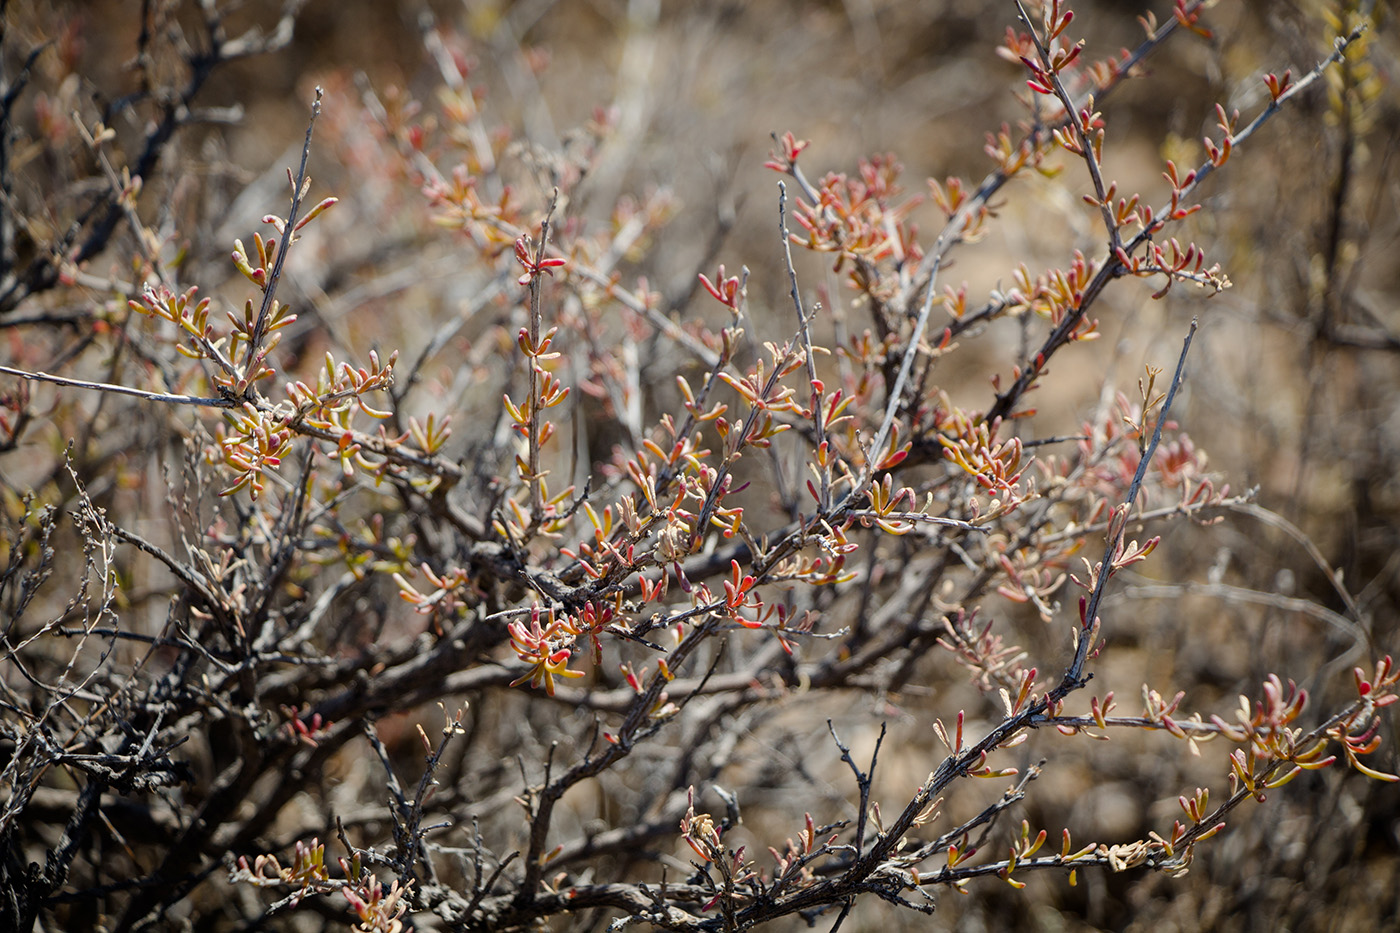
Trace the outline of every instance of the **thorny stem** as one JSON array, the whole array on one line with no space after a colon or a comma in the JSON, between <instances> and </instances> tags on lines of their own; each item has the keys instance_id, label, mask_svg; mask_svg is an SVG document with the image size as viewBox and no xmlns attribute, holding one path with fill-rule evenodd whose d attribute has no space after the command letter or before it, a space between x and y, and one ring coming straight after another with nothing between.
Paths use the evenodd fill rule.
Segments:
<instances>
[{"instance_id":1,"label":"thorny stem","mask_svg":"<svg viewBox=\"0 0 1400 933\"><path fill-rule=\"evenodd\" d=\"M630 755L639 734L646 726L658 727L665 720L654 720L653 714L661 702L662 693L672 681L659 669L645 690L634 696L614 742L610 743L597 756L590 755L556 780L547 782L536 798L530 821L530 837L524 865L524 877L514 902L518 909L524 907L537 897L545 861L545 848L554 806L569 788L612 767L616 762ZM678 670L696 649L711 636L718 622L712 618L691 631L671 653L667 663L670 670Z\"/></svg>"},{"instance_id":2,"label":"thorny stem","mask_svg":"<svg viewBox=\"0 0 1400 933\"><path fill-rule=\"evenodd\" d=\"M826 725L841 753L841 758L851 770L856 780L859 793L859 808L854 839L854 845L857 852L863 848L868 816L870 792L879 752L885 738L887 725L883 722L871 756L869 771L862 772L853 760L849 747L842 742L836 732L832 722L829 718Z\"/></svg>"},{"instance_id":3,"label":"thorny stem","mask_svg":"<svg viewBox=\"0 0 1400 933\"><path fill-rule=\"evenodd\" d=\"M1142 454L1126 497L1120 508L1124 510L1124 521L1119 522L1115 533L1111 522L1100 571L1084 613L1084 627L1079 637L1074 660L1061 680L1061 688L1080 683L1084 664L1092 645L1092 634L1096 629L1097 610L1109 579L1113 575L1112 562L1126 532L1127 514L1134 506L1147 471L1153 460L1161 438L1161 434L1177 392L1184 380L1184 367L1191 343L1198 325L1194 317L1185 338L1172 383L1158 415L1151 440Z\"/></svg>"},{"instance_id":4,"label":"thorny stem","mask_svg":"<svg viewBox=\"0 0 1400 933\"><path fill-rule=\"evenodd\" d=\"M298 215L307 186L307 168L315 122L321 111L322 88L318 85L315 90L299 166L295 178L291 179L293 187L290 209L267 285L243 363L246 376L251 377L257 368L257 361L266 333L282 271L291 246L295 238Z\"/></svg>"},{"instance_id":5,"label":"thorny stem","mask_svg":"<svg viewBox=\"0 0 1400 933\"><path fill-rule=\"evenodd\" d=\"M1124 274L1125 269L1116 253L1110 253L1103 261L1097 273L1086 288L1078 305L1070 310L1058 327L1051 332L1036 355L1028 363L1021 374L1005 392L1000 394L986 416L988 421L1009 415L1017 402L1039 376L1053 353L1067 343L1087 311L1110 280ZM1251 136L1290 99L1320 78L1326 68L1340 60L1349 45L1361 37L1365 27L1358 27L1345 37L1339 37L1334 44L1334 52L1320 62L1305 76L1274 100L1244 129L1233 136L1233 144L1236 149ZM1151 239L1165 224L1169 213L1165 208L1155 213L1158 220L1150 228L1140 231L1123 249L1129 255ZM1196 171L1196 178L1180 189L1179 198L1192 193L1217 167L1207 158Z\"/></svg>"},{"instance_id":6,"label":"thorny stem","mask_svg":"<svg viewBox=\"0 0 1400 933\"><path fill-rule=\"evenodd\" d=\"M821 408L822 399L817 387L818 382L810 326L811 318L804 309L795 268L792 257L791 240L786 223L786 186L780 179L778 183L779 193L779 229L790 286L790 292L797 314L811 392L809 397L814 429L814 444L819 447L825 440L824 420ZM825 505L828 497L829 485L827 472L822 470L821 485L821 504Z\"/></svg>"},{"instance_id":7,"label":"thorny stem","mask_svg":"<svg viewBox=\"0 0 1400 933\"><path fill-rule=\"evenodd\" d=\"M1083 667L1091 646L1094 612L1110 575L1109 566L1116 542L1111 539L1106 547L1103 568L1086 616L1088 623L1078 634L1075 655L1057 685L1040 698L1030 702L1018 713L1008 717L981 740L965 750L954 750L913 798L884 836L857 864L863 874L869 874L889 856L927 804L956 778L964 774L986 754L1000 747L1023 729L1039 723L1047 709L1069 693L1084 686ZM1180 356L1172 387L1165 400L1156 431L1141 460L1125 503L1130 505L1134 502L1147 468L1154 456L1163 424L1184 374L1184 364L1196 326L1194 319Z\"/></svg>"},{"instance_id":8,"label":"thorny stem","mask_svg":"<svg viewBox=\"0 0 1400 933\"><path fill-rule=\"evenodd\" d=\"M797 311L810 387L809 402L813 427L813 446L819 448L826 442L825 417L822 406L823 400L819 388L810 329L811 317L805 312L801 299L791 251L791 239L785 222L786 186L779 181L779 223L790 286L790 292ZM819 512L835 515L848 505L861 486L855 487L835 509L831 508L831 477L829 469L817 470L819 484L818 491ZM791 166L794 177L816 204L815 195L795 164ZM917 346L919 334L931 307L932 280L929 299L911 345L911 349ZM907 352L901 372L901 387L894 392L894 402L902 392L902 380L906 378L911 364L911 357ZM883 440L878 440L874 447L874 456L878 458L883 448ZM893 407L887 413L887 419L881 437L886 436Z\"/></svg>"},{"instance_id":9,"label":"thorny stem","mask_svg":"<svg viewBox=\"0 0 1400 933\"><path fill-rule=\"evenodd\" d=\"M744 447L748 445L750 436L759 419L761 413L768 413L763 403L767 402L783 377L783 369L791 359L791 343L784 346L785 356L774 359L772 371L759 391L758 396L735 435L734 449L728 453L718 467L711 487L699 511L690 536L692 545L701 540L708 531L709 522L721 498L726 492L727 480Z\"/></svg>"},{"instance_id":10,"label":"thorny stem","mask_svg":"<svg viewBox=\"0 0 1400 933\"><path fill-rule=\"evenodd\" d=\"M1247 799L1256 796L1258 792L1241 785L1221 804L1189 829L1175 847L1182 853L1166 864L1181 864L1182 860L1189 857L1190 847L1197 838L1221 823L1224 817ZM1327 737L1331 728L1353 716L1368 704L1369 700L1357 700L1341 711L1335 714L1297 741L1297 747L1305 747ZM1266 785L1281 769L1294 763L1287 759L1275 759L1252 775L1256 788Z\"/></svg>"},{"instance_id":11,"label":"thorny stem","mask_svg":"<svg viewBox=\"0 0 1400 933\"><path fill-rule=\"evenodd\" d=\"M881 427L872 445L861 475L861 480L852 487L833 510L833 514L839 514L851 504L856 496L864 492L867 485L873 478L881 458L901 402L904 388L921 345L924 331L934 302L935 286L941 259L934 262L930 271L924 301L905 350L900 369L889 395ZM935 244L933 251L941 257L942 237Z\"/></svg>"},{"instance_id":12,"label":"thorny stem","mask_svg":"<svg viewBox=\"0 0 1400 933\"><path fill-rule=\"evenodd\" d=\"M1020 0L1016 0L1016 5L1021 21L1025 24L1034 43L1046 77L1050 80L1057 97L1065 108L1067 121L1072 128L1093 183L1099 206L1109 239L1109 253L1114 256L1121 245L1118 225L1114 218L1095 146L1088 134L1092 128L1081 117L1075 102L1064 86L1052 62L1049 49L1042 41ZM1086 117L1092 120L1093 96L1089 94L1086 105Z\"/></svg>"},{"instance_id":13,"label":"thorny stem","mask_svg":"<svg viewBox=\"0 0 1400 933\"><path fill-rule=\"evenodd\" d=\"M1308 73L1292 84L1276 99L1272 99L1260 114L1244 128L1231 137L1236 148L1257 132L1271 117L1282 109L1283 104L1304 91L1319 79L1330 66L1341 61L1349 46L1361 38L1368 27L1362 23L1345 36L1339 36L1334 40L1332 53L1317 63ZM1191 193L1212 173L1219 167L1208 159L1196 171L1196 176L1192 183L1180 189L1183 196ZM1150 232L1145 231L1137 236L1127 248L1129 252L1150 237Z\"/></svg>"},{"instance_id":14,"label":"thorny stem","mask_svg":"<svg viewBox=\"0 0 1400 933\"><path fill-rule=\"evenodd\" d=\"M531 525L529 533L531 537L538 533L545 511L544 492L540 470L540 388L539 384L540 364L532 355L528 362L528 391L529 419L527 427L529 484L531 492ZM537 267L546 258L552 216L557 206L560 190L555 187L541 226L540 238L535 250L534 260L536 267L528 285L530 295L529 338L532 349L539 346L542 320L541 295L544 277Z\"/></svg>"},{"instance_id":15,"label":"thorny stem","mask_svg":"<svg viewBox=\"0 0 1400 933\"><path fill-rule=\"evenodd\" d=\"M907 307L913 295L920 288L936 262L941 262L945 254L963 240L959 234L968 218L990 201L1013 176L1004 171L998 170L987 175L957 213L944 225L937 242L942 243L942 249L930 250L900 292L893 304L897 307ZM1098 89L1098 102L1107 97L1135 67L1167 39L1178 26L1174 18L1162 25L1138 46L1119 67L1110 83ZM1042 124L1033 128L1023 142L1037 148L1053 129ZM1186 8L1190 14L1203 5L1204 0L1197 0ZM1070 119L1077 108L1073 108L1063 117L1062 122ZM814 195L809 198L816 203Z\"/></svg>"}]
</instances>

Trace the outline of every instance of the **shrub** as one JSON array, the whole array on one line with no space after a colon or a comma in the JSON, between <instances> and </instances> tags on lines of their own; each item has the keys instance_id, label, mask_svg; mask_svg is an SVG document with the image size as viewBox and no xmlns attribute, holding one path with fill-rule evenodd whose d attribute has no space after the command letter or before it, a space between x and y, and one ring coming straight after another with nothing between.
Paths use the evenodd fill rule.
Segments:
<instances>
[{"instance_id":1,"label":"shrub","mask_svg":"<svg viewBox=\"0 0 1400 933\"><path fill-rule=\"evenodd\" d=\"M1397 781L1376 754L1400 677L1353 584L1294 524L1227 486L1173 414L1198 351L1196 320L1153 346L1133 392L1120 392L1105 329L1109 294L1176 301L1196 314L1231 284L1199 222L1234 212L1210 187L1252 157L1274 121L1316 122L1323 87L1342 139L1366 139L1378 94L1366 20L1349 12L1313 64L1263 73L1248 103L1217 106L1201 159L1165 158L1151 185L1113 180L1114 101L1168 45L1210 39L1204 3L1178 0L1131 49L1096 61L1067 5L1051 0L1012 9L999 55L1019 71L1021 119L986 127L987 175L912 181L894 155L872 155L841 173L797 130L774 136L766 167L778 182L767 235L736 253L722 196L712 237L664 190L621 196L641 134L633 100L560 135L527 93L517 118L472 83L481 67L467 38L424 17L420 39L436 74L430 94L330 74L316 92L283 210L259 179L245 189L271 209L259 231L220 241L227 190L181 173L236 113L202 104L207 87L291 43L299 2L247 31L215 3L145 10L128 74L80 78L81 25L54 12L6 10L0 322L11 335L0 431L5 466L3 867L5 928L309 928L317 917L366 930L656 926L674 930L744 929L827 916L836 929L866 900L931 914L943 893L1038 885L1020 898L1069 903L1071 886L1156 874L1178 880L1227 838L1280 796L1336 794L1333 772ZM1230 566L1191 557L1223 520L1261 522L1293 539L1334 605L1225 583ZM1255 601L1313 641L1290 673L1257 656L1238 708L1208 670L1215 639L1242 649L1218 608ZM982 285L952 279L952 262L988 253L998 226L1035 216L1034 198L1057 205L1058 226ZM513 10L491 28L504 76L528 88L548 64ZM1325 294L1314 344L1386 346L1384 330L1352 328ZM1175 801L1110 827L1072 805L1110 802L1125 784L1142 800ZM1176 684L1141 658L1165 633L1184 659ZM1309 832L1360 840L1360 830L1321 819L1283 832L1306 850ZM643 56L658 14L636 3L629 55ZM1343 278L1349 232L1332 237L1319 283ZM1105 601L1120 592L1159 598L1159 617ZM1321 620L1346 637L1320 646L1303 619ZM340 183L331 197L310 176L317 157ZM699 264L677 285L664 270Z\"/></svg>"}]
</instances>

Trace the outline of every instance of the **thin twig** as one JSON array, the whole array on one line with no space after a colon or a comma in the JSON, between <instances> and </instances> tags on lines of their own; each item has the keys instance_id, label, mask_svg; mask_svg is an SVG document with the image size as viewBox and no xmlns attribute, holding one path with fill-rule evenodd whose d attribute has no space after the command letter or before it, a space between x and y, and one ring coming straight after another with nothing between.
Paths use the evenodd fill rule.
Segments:
<instances>
[{"instance_id":1,"label":"thin twig","mask_svg":"<svg viewBox=\"0 0 1400 933\"><path fill-rule=\"evenodd\" d=\"M203 397L147 391L117 384L75 379L55 375L44 372L31 372L0 365L0 372L30 381L45 382L65 387L91 390L129 396L151 401L182 405L190 405L220 408L231 408L239 404L235 399Z\"/></svg>"},{"instance_id":2,"label":"thin twig","mask_svg":"<svg viewBox=\"0 0 1400 933\"><path fill-rule=\"evenodd\" d=\"M253 371L267 331L276 293L286 258L296 237L298 215L307 185L307 168L315 122L321 111L323 88L316 86L299 166L295 178L287 171L293 188L290 210L285 222L282 239L264 291L263 298L243 361L243 367L249 375Z\"/></svg>"},{"instance_id":3,"label":"thin twig","mask_svg":"<svg viewBox=\"0 0 1400 933\"><path fill-rule=\"evenodd\" d=\"M1070 685L1079 683L1085 662L1091 649L1098 610L1109 580L1113 575L1112 561L1119 550L1126 532L1128 513L1135 504L1148 469L1153 462L1163 429L1178 391L1184 380L1184 369L1190 346L1198 325L1197 319L1193 318L1184 341L1172 382L1156 421L1152 437L1140 459L1128 492L1119 508L1124 515L1116 530L1110 530L1094 587L1083 612L1083 630L1079 635L1075 655L1055 692L1064 695Z\"/></svg>"}]
</instances>

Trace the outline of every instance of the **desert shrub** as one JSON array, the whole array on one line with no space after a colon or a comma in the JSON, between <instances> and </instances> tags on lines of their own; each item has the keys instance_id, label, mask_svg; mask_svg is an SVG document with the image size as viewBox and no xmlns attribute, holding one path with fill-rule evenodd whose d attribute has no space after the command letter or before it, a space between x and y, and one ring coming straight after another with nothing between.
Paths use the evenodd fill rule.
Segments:
<instances>
[{"instance_id":1,"label":"desert shrub","mask_svg":"<svg viewBox=\"0 0 1400 933\"><path fill-rule=\"evenodd\" d=\"M298 144L264 177L242 173L219 128L241 117L233 103L316 12L177 4L143 7L123 67L85 67L83 20L60 9L5 8L0 323L9 333L3 406L4 808L0 813L5 928L584 928L749 929L781 923L877 924L944 907L1023 918L1041 904L1072 909L1083 886L1124 905L1082 908L1092 923L1121 926L1167 884L1192 895L1202 925L1261 895L1234 879L1281 851L1264 880L1335 885L1364 852L1375 824L1348 814L1384 813L1382 735L1400 678L1388 654L1393 566L1353 575L1262 495L1211 469L1178 407L1191 386L1254 376L1196 363L1235 291L1217 250L1265 280L1248 228L1265 216L1263 175L1279 124L1338 140L1342 154L1305 279L1310 353L1394 353L1385 320L1357 321L1364 231L1345 222L1382 109L1372 24L1356 9L1313 22L1309 57L1265 66L1236 100L1191 99L1209 127L1198 152L1153 121L1150 101L1173 94L1152 66L1172 46L1216 41L1204 3L1180 1L1136 23L1136 46L1098 57L1068 7L1055 0L1006 9L1000 47L979 59L1019 113L960 130L984 143L974 172L921 179L888 153L837 164L797 126L770 139L768 173L762 229L740 228L733 192L672 190L646 183L645 60L668 54L655 4L629 4L615 100L561 131L549 111L547 21L522 4L456 30L423 7L417 33L429 75L404 86L339 70L320 76ZM1137 86L1151 144L1173 155L1114 154L1115 101ZM862 56L898 40L853 12ZM1333 486L1303 450L1294 478L1299 493ZM681 17L692 57L723 40ZM1128 338L1144 343L1136 373L1112 358ZM1243 171L1239 198L1212 187ZM1328 435L1311 408L1302 433Z\"/></svg>"}]
</instances>

